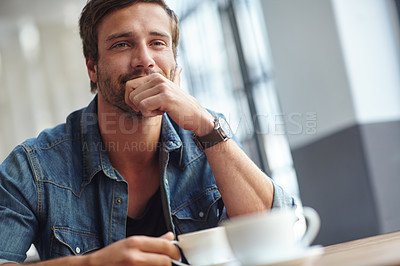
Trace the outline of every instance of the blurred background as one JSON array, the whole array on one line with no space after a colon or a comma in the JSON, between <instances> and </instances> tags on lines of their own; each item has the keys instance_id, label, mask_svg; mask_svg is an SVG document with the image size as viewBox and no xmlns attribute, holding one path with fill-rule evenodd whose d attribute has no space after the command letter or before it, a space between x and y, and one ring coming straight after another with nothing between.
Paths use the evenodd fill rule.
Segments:
<instances>
[{"instance_id":1,"label":"blurred background","mask_svg":"<svg viewBox=\"0 0 400 266\"><path fill-rule=\"evenodd\" d=\"M183 67L182 87L195 96L206 107L225 114L247 153L273 179L296 197L297 203L315 208L322 218L322 229L314 243L327 245L400 229L400 192L400 107L399 6L397 0L166 0L180 17L181 39L177 62ZM36 136L41 130L64 122L68 114L87 105L94 96L90 92L89 81L82 52L77 23L86 0L0 0L0 161L4 160L11 150L25 139Z\"/></svg>"}]
</instances>

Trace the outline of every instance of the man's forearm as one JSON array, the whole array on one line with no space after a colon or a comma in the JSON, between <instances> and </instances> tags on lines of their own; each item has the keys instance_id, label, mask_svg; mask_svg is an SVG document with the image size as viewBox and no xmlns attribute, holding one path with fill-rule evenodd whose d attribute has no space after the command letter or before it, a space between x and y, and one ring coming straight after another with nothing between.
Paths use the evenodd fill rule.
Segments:
<instances>
[{"instance_id":1,"label":"man's forearm","mask_svg":"<svg viewBox=\"0 0 400 266\"><path fill-rule=\"evenodd\" d=\"M229 216L232 217L243 214L263 211L271 208L274 194L273 185L270 179L265 175L233 140L220 143L210 148L205 150L209 163L211 167L221 194Z\"/></svg>"}]
</instances>

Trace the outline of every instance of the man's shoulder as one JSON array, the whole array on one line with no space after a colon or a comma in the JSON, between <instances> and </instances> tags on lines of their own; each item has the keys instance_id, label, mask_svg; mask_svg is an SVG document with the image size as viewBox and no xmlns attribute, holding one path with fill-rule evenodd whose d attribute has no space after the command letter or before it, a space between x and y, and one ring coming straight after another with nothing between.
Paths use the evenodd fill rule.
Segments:
<instances>
[{"instance_id":1,"label":"man's shoulder","mask_svg":"<svg viewBox=\"0 0 400 266\"><path fill-rule=\"evenodd\" d=\"M24 173L24 177L31 176L38 180L47 180L62 186L75 188L74 183L71 183L72 177L81 172L81 165L75 162L82 162L81 133L80 118L82 110L71 113L68 117L67 121L54 127L43 130L37 137L29 139L20 144L13 150L2 164L3 170L3 174L8 173L11 177L14 173L6 169L14 168ZM60 178L60 173L64 173L64 178ZM67 173L72 173L71 178Z\"/></svg>"},{"instance_id":2,"label":"man's shoulder","mask_svg":"<svg viewBox=\"0 0 400 266\"><path fill-rule=\"evenodd\" d=\"M74 149L80 149L80 144L75 145L73 144L74 140L79 140L79 131L77 127L79 126L79 113L82 111L77 111L68 116L67 121L52 128L46 129L39 133L37 137L28 139L16 146L0 165L0 175L5 176L9 175L10 176L21 175L17 173L24 173L25 176L32 171L39 175L44 166L48 168L55 167L61 167L59 162L63 162L62 166L69 160L68 158Z\"/></svg>"},{"instance_id":3,"label":"man's shoulder","mask_svg":"<svg viewBox=\"0 0 400 266\"><path fill-rule=\"evenodd\" d=\"M40 149L43 150L48 150L53 148L59 145L65 144L67 142L71 142L79 140L81 136L81 128L80 123L82 111L81 109L70 114L67 118L66 122L57 125L51 128L45 129L39 133L37 137L31 138L25 141L21 144L25 149L32 150Z\"/></svg>"}]
</instances>

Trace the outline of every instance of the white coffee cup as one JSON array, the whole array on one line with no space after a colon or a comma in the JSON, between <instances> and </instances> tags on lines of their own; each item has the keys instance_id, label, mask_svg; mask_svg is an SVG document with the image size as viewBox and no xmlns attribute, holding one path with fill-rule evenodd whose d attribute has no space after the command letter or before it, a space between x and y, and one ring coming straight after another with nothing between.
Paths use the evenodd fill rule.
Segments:
<instances>
[{"instance_id":1,"label":"white coffee cup","mask_svg":"<svg viewBox=\"0 0 400 266\"><path fill-rule=\"evenodd\" d=\"M198 266L221 264L228 263L236 260L235 258L229 244L226 234L225 228L221 226L213 228L180 235L178 235L178 241L172 241L182 249L184 255L190 264Z\"/></svg>"},{"instance_id":2,"label":"white coffee cup","mask_svg":"<svg viewBox=\"0 0 400 266\"><path fill-rule=\"evenodd\" d=\"M224 223L228 239L236 258L244 265L260 265L267 262L281 261L295 254L300 254L306 250L318 234L320 226L320 218L316 211L312 208L304 207L302 213L307 223L306 229L300 234L296 229L296 222L301 221L296 214L295 209L274 209L268 212L242 216L234 218Z\"/></svg>"}]
</instances>

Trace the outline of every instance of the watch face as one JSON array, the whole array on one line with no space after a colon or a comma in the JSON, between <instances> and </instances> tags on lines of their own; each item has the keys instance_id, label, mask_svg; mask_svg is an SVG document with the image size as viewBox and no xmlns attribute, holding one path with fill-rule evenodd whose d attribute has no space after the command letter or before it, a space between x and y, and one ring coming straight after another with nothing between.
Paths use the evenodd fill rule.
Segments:
<instances>
[{"instance_id":1,"label":"watch face","mask_svg":"<svg viewBox=\"0 0 400 266\"><path fill-rule=\"evenodd\" d=\"M218 117L218 122L222 130L222 132L221 133L225 135L224 137L228 138L232 138L233 134L231 129L228 123L224 118L220 117Z\"/></svg>"}]
</instances>

